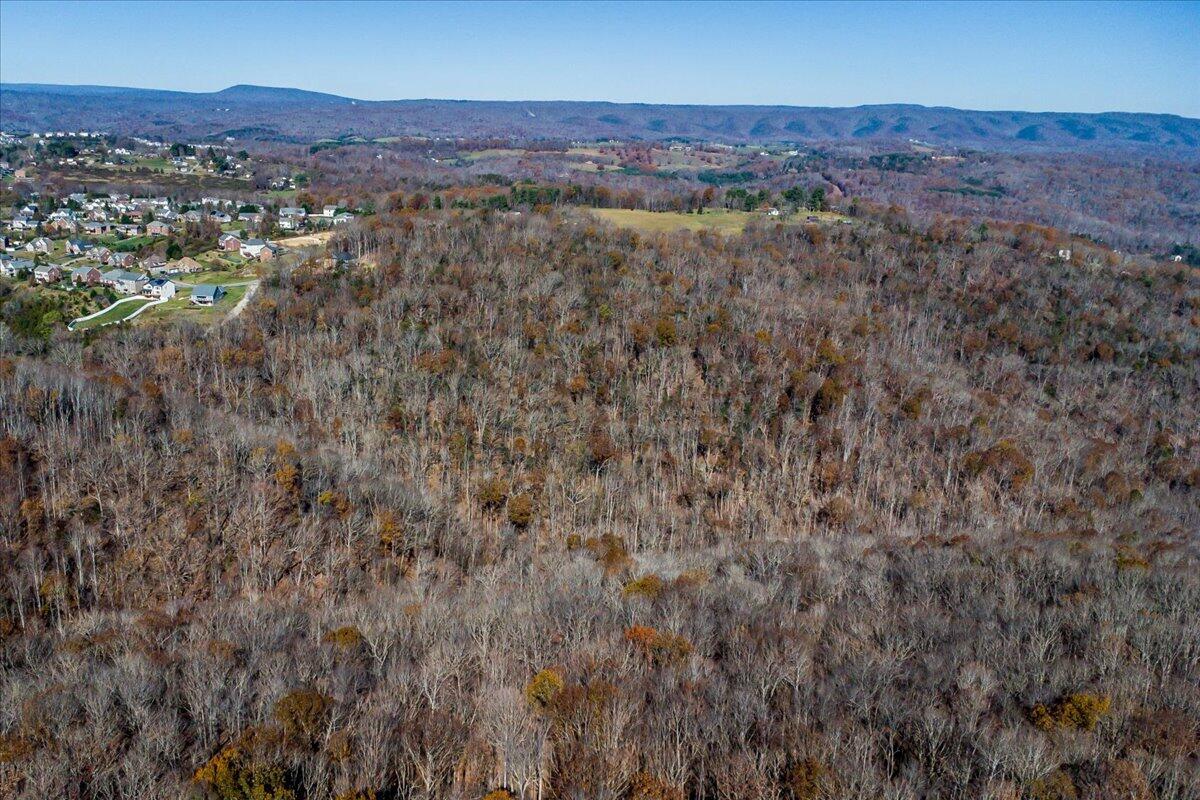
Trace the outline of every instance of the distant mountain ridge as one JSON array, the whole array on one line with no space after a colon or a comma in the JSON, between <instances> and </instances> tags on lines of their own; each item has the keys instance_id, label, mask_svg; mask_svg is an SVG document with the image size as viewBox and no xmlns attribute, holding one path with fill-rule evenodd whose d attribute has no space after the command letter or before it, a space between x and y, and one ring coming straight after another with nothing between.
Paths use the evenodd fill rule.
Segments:
<instances>
[{"instance_id":1,"label":"distant mountain ridge","mask_svg":"<svg viewBox=\"0 0 1200 800\"><path fill-rule=\"evenodd\" d=\"M5 130L92 129L163 137L218 138L237 131L254 130L258 138L305 141L323 137L416 135L545 138L700 139L725 142L920 141L939 146L1014 151L1122 152L1200 158L1200 120L1166 114L981 111L899 104L837 108L739 105L713 106L566 101L362 100L292 88L237 85L212 93L116 87L33 84L0 84L0 120Z\"/></svg>"}]
</instances>

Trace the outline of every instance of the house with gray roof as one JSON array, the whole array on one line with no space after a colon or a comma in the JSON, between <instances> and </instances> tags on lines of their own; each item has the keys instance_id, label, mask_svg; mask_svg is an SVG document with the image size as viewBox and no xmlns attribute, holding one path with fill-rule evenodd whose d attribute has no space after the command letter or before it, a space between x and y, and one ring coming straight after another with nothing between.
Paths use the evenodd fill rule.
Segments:
<instances>
[{"instance_id":1,"label":"house with gray roof","mask_svg":"<svg viewBox=\"0 0 1200 800\"><path fill-rule=\"evenodd\" d=\"M175 283L166 278L159 277L151 280L143 286L143 294L155 298L164 298L169 299L175 296L177 288Z\"/></svg>"},{"instance_id":2,"label":"house with gray roof","mask_svg":"<svg viewBox=\"0 0 1200 800\"><path fill-rule=\"evenodd\" d=\"M226 292L224 288L218 285L205 284L201 284L194 287L190 297L190 303L194 305L203 306L211 306L218 302L225 296Z\"/></svg>"},{"instance_id":3,"label":"house with gray roof","mask_svg":"<svg viewBox=\"0 0 1200 800\"><path fill-rule=\"evenodd\" d=\"M34 267L33 272L34 278L37 283L49 284L58 282L62 277L62 271L58 264L45 264Z\"/></svg>"},{"instance_id":4,"label":"house with gray roof","mask_svg":"<svg viewBox=\"0 0 1200 800\"><path fill-rule=\"evenodd\" d=\"M32 271L36 265L34 261L26 259L0 258L0 273L8 277L15 278L19 277Z\"/></svg>"},{"instance_id":5,"label":"house with gray roof","mask_svg":"<svg viewBox=\"0 0 1200 800\"><path fill-rule=\"evenodd\" d=\"M117 291L124 294L139 294L146 283L146 276L141 274L119 269L115 269L104 273L101 277L102 283L113 288Z\"/></svg>"},{"instance_id":6,"label":"house with gray roof","mask_svg":"<svg viewBox=\"0 0 1200 800\"><path fill-rule=\"evenodd\" d=\"M94 266L89 265L77 267L70 272L70 279L73 284L94 285L101 281L102 273Z\"/></svg>"}]
</instances>

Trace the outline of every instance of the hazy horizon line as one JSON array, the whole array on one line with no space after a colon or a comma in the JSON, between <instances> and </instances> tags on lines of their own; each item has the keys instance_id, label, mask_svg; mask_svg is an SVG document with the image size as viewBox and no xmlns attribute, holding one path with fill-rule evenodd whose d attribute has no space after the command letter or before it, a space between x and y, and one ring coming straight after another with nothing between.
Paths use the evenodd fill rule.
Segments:
<instances>
[{"instance_id":1,"label":"hazy horizon line","mask_svg":"<svg viewBox=\"0 0 1200 800\"><path fill-rule=\"evenodd\" d=\"M600 104L630 106L662 106L686 108L778 108L838 110L879 107L911 107L935 110L940 109L981 113L1051 114L1161 116L1200 121L1200 117L1165 111L1132 111L1113 109L1098 111L1085 111L1066 109L979 108L942 104L931 104L909 101L872 102L847 105L807 105L795 103L755 103L733 102L711 103L690 103L632 100L541 98L504 99L475 97L395 97L379 99L356 97L325 90L304 88L297 86L277 86L249 83L236 83L217 89L204 90L171 88L159 86L140 86L88 83L63 83L15 80L2 80L0 88L17 86L74 89L102 89L158 92L188 95L214 95L240 87L277 91L300 92L362 103L447 102L478 103L547 103Z\"/></svg>"}]
</instances>

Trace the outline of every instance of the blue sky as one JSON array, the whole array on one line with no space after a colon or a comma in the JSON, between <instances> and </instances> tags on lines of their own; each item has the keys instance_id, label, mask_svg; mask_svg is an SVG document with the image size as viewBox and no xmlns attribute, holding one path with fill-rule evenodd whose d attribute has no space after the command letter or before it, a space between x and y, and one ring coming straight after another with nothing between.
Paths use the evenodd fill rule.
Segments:
<instances>
[{"instance_id":1,"label":"blue sky","mask_svg":"<svg viewBox=\"0 0 1200 800\"><path fill-rule=\"evenodd\" d=\"M1156 3L567 3L203 2L67 3L0 0L0 81L98 84L209 91L240 83L295 87L364 98L585 99L635 102L831 105L902 102L984 109L1166 112L1200 118L1200 2Z\"/></svg>"}]
</instances>

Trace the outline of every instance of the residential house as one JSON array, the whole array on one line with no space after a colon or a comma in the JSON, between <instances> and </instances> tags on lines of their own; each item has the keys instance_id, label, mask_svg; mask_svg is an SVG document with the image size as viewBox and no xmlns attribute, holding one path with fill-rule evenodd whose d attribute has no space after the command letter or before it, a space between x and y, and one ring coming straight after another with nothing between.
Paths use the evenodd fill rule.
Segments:
<instances>
[{"instance_id":1,"label":"residential house","mask_svg":"<svg viewBox=\"0 0 1200 800\"><path fill-rule=\"evenodd\" d=\"M139 235L142 229L140 225L129 223L116 225L116 229L122 236L131 237Z\"/></svg>"},{"instance_id":2,"label":"residential house","mask_svg":"<svg viewBox=\"0 0 1200 800\"><path fill-rule=\"evenodd\" d=\"M226 224L232 221L233 219L230 215L224 212L213 212L208 216L211 220L219 224Z\"/></svg>"},{"instance_id":3,"label":"residential house","mask_svg":"<svg viewBox=\"0 0 1200 800\"><path fill-rule=\"evenodd\" d=\"M33 261L25 259L0 258L0 274L13 278L21 277L34 269L35 265Z\"/></svg>"},{"instance_id":4,"label":"residential house","mask_svg":"<svg viewBox=\"0 0 1200 800\"><path fill-rule=\"evenodd\" d=\"M265 240L256 238L250 238L241 242L239 250L240 254L246 258L257 258L266 249L268 244Z\"/></svg>"},{"instance_id":5,"label":"residential house","mask_svg":"<svg viewBox=\"0 0 1200 800\"><path fill-rule=\"evenodd\" d=\"M108 260L111 255L111 251L106 247L99 245L93 245L84 253L88 259L104 263Z\"/></svg>"},{"instance_id":6,"label":"residential house","mask_svg":"<svg viewBox=\"0 0 1200 800\"><path fill-rule=\"evenodd\" d=\"M94 266L89 265L76 268L71 271L70 276L71 282L77 285L87 285L89 286L97 284L101 281L102 273Z\"/></svg>"},{"instance_id":7,"label":"residential house","mask_svg":"<svg viewBox=\"0 0 1200 800\"><path fill-rule=\"evenodd\" d=\"M103 273L101 281L104 285L109 286L121 293L130 295L135 294L140 294L147 281L146 276L120 269L116 269Z\"/></svg>"},{"instance_id":8,"label":"residential house","mask_svg":"<svg viewBox=\"0 0 1200 800\"><path fill-rule=\"evenodd\" d=\"M353 266L355 259L351 253L343 251L336 251L328 255L326 259L326 267L331 268L344 267Z\"/></svg>"},{"instance_id":9,"label":"residential house","mask_svg":"<svg viewBox=\"0 0 1200 800\"><path fill-rule=\"evenodd\" d=\"M91 245L83 239L69 239L66 243L66 252L71 255L82 255L90 249Z\"/></svg>"},{"instance_id":10,"label":"residential house","mask_svg":"<svg viewBox=\"0 0 1200 800\"><path fill-rule=\"evenodd\" d=\"M46 237L37 237L26 244L25 249L31 251L45 254L51 252L54 245L54 241Z\"/></svg>"},{"instance_id":11,"label":"residential house","mask_svg":"<svg viewBox=\"0 0 1200 800\"><path fill-rule=\"evenodd\" d=\"M136 262L136 258L134 254L130 252L112 252L106 262L110 266L124 268L133 266Z\"/></svg>"},{"instance_id":12,"label":"residential house","mask_svg":"<svg viewBox=\"0 0 1200 800\"><path fill-rule=\"evenodd\" d=\"M23 230L31 230L37 228L37 223L31 215L16 214L8 226L14 231Z\"/></svg>"},{"instance_id":13,"label":"residential house","mask_svg":"<svg viewBox=\"0 0 1200 800\"><path fill-rule=\"evenodd\" d=\"M207 284L196 285L190 296L190 303L194 305L203 306L211 306L218 302L227 293L222 286Z\"/></svg>"},{"instance_id":14,"label":"residential house","mask_svg":"<svg viewBox=\"0 0 1200 800\"><path fill-rule=\"evenodd\" d=\"M140 265L140 269L150 275L155 276L165 273L168 269L168 263L164 257L156 255L152 255L142 261Z\"/></svg>"},{"instance_id":15,"label":"residential house","mask_svg":"<svg viewBox=\"0 0 1200 800\"><path fill-rule=\"evenodd\" d=\"M60 218L50 220L44 225L44 229L49 232L58 234L73 233L78 230L79 226L75 220L70 218Z\"/></svg>"},{"instance_id":16,"label":"residential house","mask_svg":"<svg viewBox=\"0 0 1200 800\"><path fill-rule=\"evenodd\" d=\"M146 283L142 290L143 294L155 298L164 298L169 299L175 296L177 289L176 284L169 279L160 277L153 279Z\"/></svg>"},{"instance_id":17,"label":"residential house","mask_svg":"<svg viewBox=\"0 0 1200 800\"><path fill-rule=\"evenodd\" d=\"M204 271L206 267L191 257L184 257L168 264L169 271L174 272L194 273Z\"/></svg>"},{"instance_id":18,"label":"residential house","mask_svg":"<svg viewBox=\"0 0 1200 800\"><path fill-rule=\"evenodd\" d=\"M170 224L160 219L156 219L146 225L146 234L156 236L167 236L172 232L172 228Z\"/></svg>"},{"instance_id":19,"label":"residential house","mask_svg":"<svg viewBox=\"0 0 1200 800\"><path fill-rule=\"evenodd\" d=\"M322 211L322 215L331 219L337 215L337 211L338 207L335 205L325 205Z\"/></svg>"},{"instance_id":20,"label":"residential house","mask_svg":"<svg viewBox=\"0 0 1200 800\"><path fill-rule=\"evenodd\" d=\"M257 212L243 212L238 214L238 220L245 222L251 227L256 228L260 226L262 221L263 215Z\"/></svg>"},{"instance_id":21,"label":"residential house","mask_svg":"<svg viewBox=\"0 0 1200 800\"><path fill-rule=\"evenodd\" d=\"M218 237L218 244L219 248L225 251L239 251L242 243L240 237L232 233L225 233Z\"/></svg>"},{"instance_id":22,"label":"residential house","mask_svg":"<svg viewBox=\"0 0 1200 800\"><path fill-rule=\"evenodd\" d=\"M85 233L98 236L106 234L111 228L111 224L105 221L101 221L91 220L83 224L82 228Z\"/></svg>"},{"instance_id":23,"label":"residential house","mask_svg":"<svg viewBox=\"0 0 1200 800\"><path fill-rule=\"evenodd\" d=\"M198 223L202 221L204 217L203 211L195 210L189 210L183 214L184 221L188 223Z\"/></svg>"},{"instance_id":24,"label":"residential house","mask_svg":"<svg viewBox=\"0 0 1200 800\"><path fill-rule=\"evenodd\" d=\"M35 281L40 284L57 283L62 277L62 269L56 264L45 264L33 267L33 273Z\"/></svg>"},{"instance_id":25,"label":"residential house","mask_svg":"<svg viewBox=\"0 0 1200 800\"><path fill-rule=\"evenodd\" d=\"M340 225L348 223L353 220L353 215L345 212L344 213L338 214L333 218L333 225Z\"/></svg>"}]
</instances>

